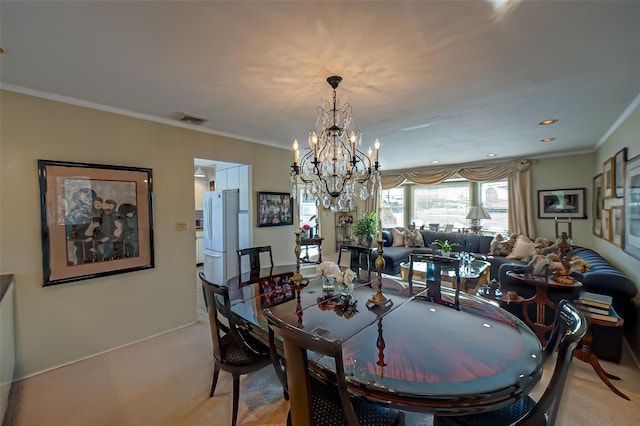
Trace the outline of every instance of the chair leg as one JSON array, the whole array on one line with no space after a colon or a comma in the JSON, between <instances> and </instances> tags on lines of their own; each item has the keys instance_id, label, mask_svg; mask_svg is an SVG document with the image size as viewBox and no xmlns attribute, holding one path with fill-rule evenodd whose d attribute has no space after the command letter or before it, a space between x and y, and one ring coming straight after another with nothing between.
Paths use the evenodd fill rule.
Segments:
<instances>
[{"instance_id":1,"label":"chair leg","mask_svg":"<svg viewBox=\"0 0 640 426\"><path fill-rule=\"evenodd\" d=\"M220 367L216 364L214 362L214 371L213 375L212 384L210 392L210 397L213 397L214 393L217 383L220 370Z\"/></svg>"},{"instance_id":2,"label":"chair leg","mask_svg":"<svg viewBox=\"0 0 640 426\"><path fill-rule=\"evenodd\" d=\"M237 417L238 411L239 400L240 374L233 374L233 407L232 422L232 426L236 426Z\"/></svg>"}]
</instances>

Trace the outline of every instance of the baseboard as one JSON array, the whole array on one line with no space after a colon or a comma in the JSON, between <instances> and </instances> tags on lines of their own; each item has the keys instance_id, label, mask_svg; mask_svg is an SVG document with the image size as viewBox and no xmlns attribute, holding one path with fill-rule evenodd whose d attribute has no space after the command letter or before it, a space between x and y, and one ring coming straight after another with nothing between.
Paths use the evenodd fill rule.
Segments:
<instances>
[{"instance_id":1,"label":"baseboard","mask_svg":"<svg viewBox=\"0 0 640 426\"><path fill-rule=\"evenodd\" d=\"M12 383L14 383L58 369L85 360L133 345L159 336L191 326L197 324L198 320L196 319L195 321L167 330L143 338L115 347L90 355L80 358L52 367L18 378L14 378Z\"/></svg>"},{"instance_id":2,"label":"baseboard","mask_svg":"<svg viewBox=\"0 0 640 426\"><path fill-rule=\"evenodd\" d=\"M623 337L623 343L628 351L629 351L630 355L634 362L635 366L639 371L640 369L640 363L639 359L637 355L625 337L624 339Z\"/></svg>"}]
</instances>

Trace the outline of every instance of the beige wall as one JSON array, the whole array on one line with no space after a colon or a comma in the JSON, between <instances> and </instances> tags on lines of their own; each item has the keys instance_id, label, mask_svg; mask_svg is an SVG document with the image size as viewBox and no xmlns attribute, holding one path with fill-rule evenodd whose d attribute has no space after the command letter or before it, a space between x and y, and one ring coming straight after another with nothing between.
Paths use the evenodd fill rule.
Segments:
<instances>
[{"instance_id":1,"label":"beige wall","mask_svg":"<svg viewBox=\"0 0 640 426\"><path fill-rule=\"evenodd\" d=\"M196 321L196 311L193 159L197 157L253 164L252 200L255 204L255 191L288 191L289 152L279 149L223 137L0 90L0 177L0 273L14 273L16 284L16 378L21 378ZM156 268L48 287L42 287L39 195L37 173L37 159L147 167L153 169L155 213L154 243ZM253 244L272 245L276 264L292 263L294 246L291 227L258 228L253 225ZM176 231L175 222L188 222L189 231ZM254 209L251 205L251 223L255 224Z\"/></svg>"},{"instance_id":2,"label":"beige wall","mask_svg":"<svg viewBox=\"0 0 640 426\"><path fill-rule=\"evenodd\" d=\"M552 242L555 238L555 220L538 218L538 190L586 188L586 207L587 219L572 219L572 230L573 244L592 248L594 236L592 232L593 217L592 210L592 181L593 175L592 171L595 163L595 153L548 158L536 160L531 169L531 173L533 205L535 209L534 214L536 218L536 237L546 237ZM566 224L560 224L559 231L566 230Z\"/></svg>"},{"instance_id":3,"label":"beige wall","mask_svg":"<svg viewBox=\"0 0 640 426\"><path fill-rule=\"evenodd\" d=\"M636 108L635 112L630 115L624 122L596 152L595 163L593 171L594 176L602 171L602 166L605 160L613 156L622 148L627 147L628 160L640 154L640 108ZM621 249L606 240L599 238L594 238L594 248L629 277L639 286L640 281L640 261L627 254ZM605 208L609 208L614 205L624 205L624 199L611 199L605 201Z\"/></svg>"}]
</instances>

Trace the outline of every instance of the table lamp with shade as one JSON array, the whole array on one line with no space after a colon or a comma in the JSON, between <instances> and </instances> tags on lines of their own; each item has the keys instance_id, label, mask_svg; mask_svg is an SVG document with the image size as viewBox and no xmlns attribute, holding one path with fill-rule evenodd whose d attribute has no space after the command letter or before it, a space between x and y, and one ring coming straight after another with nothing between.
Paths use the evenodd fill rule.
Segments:
<instances>
[{"instance_id":1,"label":"table lamp with shade","mask_svg":"<svg viewBox=\"0 0 640 426\"><path fill-rule=\"evenodd\" d=\"M482 229L481 219L491 219L491 218L486 209L481 205L476 206L471 206L466 218L471 220L471 224L470 229L472 232L477 233Z\"/></svg>"}]
</instances>

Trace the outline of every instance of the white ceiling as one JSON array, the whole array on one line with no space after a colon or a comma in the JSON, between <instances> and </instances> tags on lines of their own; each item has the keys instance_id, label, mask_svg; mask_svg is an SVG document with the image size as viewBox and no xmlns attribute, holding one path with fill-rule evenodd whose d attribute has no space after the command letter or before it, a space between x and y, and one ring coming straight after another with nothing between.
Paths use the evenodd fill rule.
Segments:
<instances>
[{"instance_id":1,"label":"white ceiling","mask_svg":"<svg viewBox=\"0 0 640 426\"><path fill-rule=\"evenodd\" d=\"M290 149L293 138L305 141L309 129L315 124L315 108L331 98L331 89L324 79L336 73L345 79L338 91L338 99L352 104L355 123L363 132L368 145L377 137L382 141L380 159L384 170L431 164L434 159L444 164L484 161L488 153L497 153L499 159L593 151L628 107L637 105L640 91L640 1L521 1L498 13L487 0L467 1L330 1L88 2L0 1L0 42L5 51L0 57L0 80L4 89L100 105L154 119L174 120L181 112L210 120L199 128ZM541 126L537 123L546 118L560 119L554 126ZM552 143L538 142L545 137L556 137Z\"/></svg>"}]
</instances>

